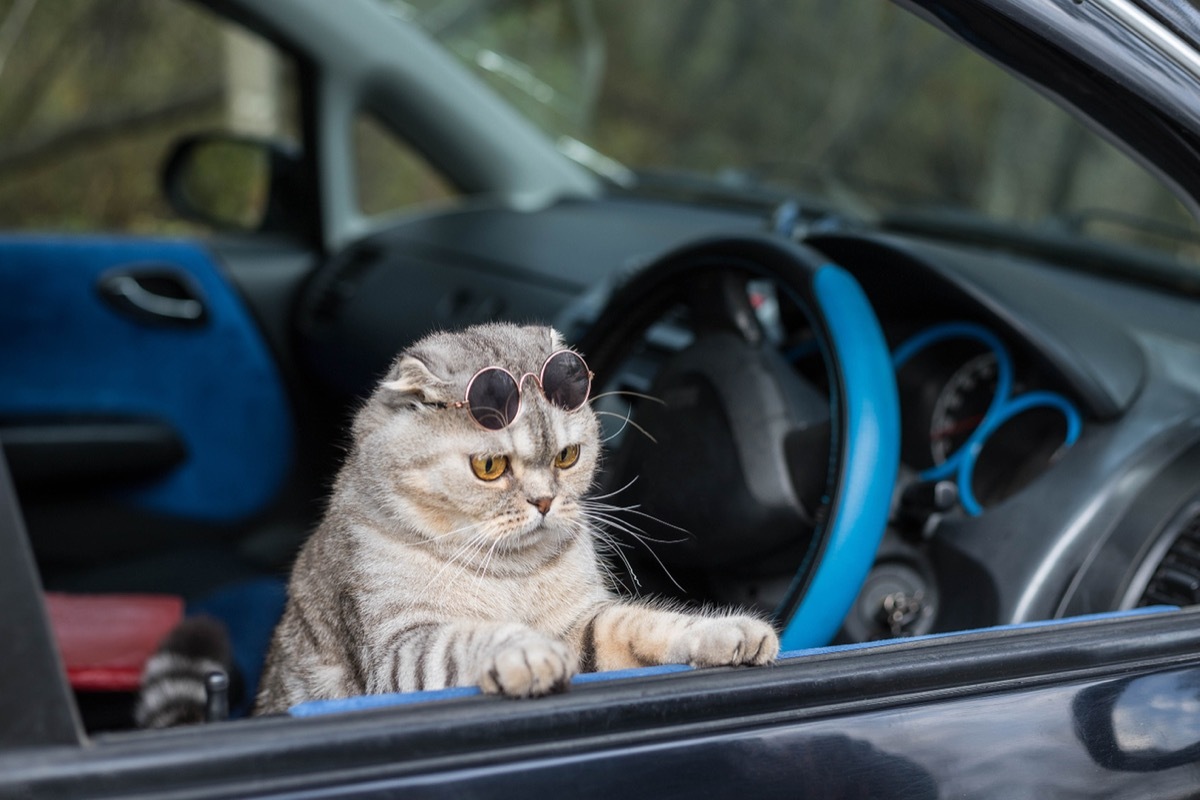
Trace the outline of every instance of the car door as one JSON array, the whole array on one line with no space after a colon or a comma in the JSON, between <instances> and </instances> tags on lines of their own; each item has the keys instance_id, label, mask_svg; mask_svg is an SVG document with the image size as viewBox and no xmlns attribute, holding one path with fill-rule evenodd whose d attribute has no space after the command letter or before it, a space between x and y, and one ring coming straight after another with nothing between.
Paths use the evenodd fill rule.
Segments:
<instances>
[{"instance_id":1,"label":"car door","mask_svg":"<svg viewBox=\"0 0 1200 800\"><path fill-rule=\"evenodd\" d=\"M282 369L289 297L313 261L311 243L295 236L227 235L181 219L169 206L160 185L163 165L181 137L203 131L229 131L256 141L286 142L290 152L300 152L298 71L291 57L264 38L192 4L178 1L110 4L88 0L65 5L16 2L0 7L0 250L0 434L24 505L32 542L48 587L72 589L156 589L155 580L198 590L256 566L220 542L246 538L266 523L294 464L293 413ZM174 571L142 569L146 559L175 559ZM109 555L103 568L92 565L99 554Z\"/></svg>"}]
</instances>

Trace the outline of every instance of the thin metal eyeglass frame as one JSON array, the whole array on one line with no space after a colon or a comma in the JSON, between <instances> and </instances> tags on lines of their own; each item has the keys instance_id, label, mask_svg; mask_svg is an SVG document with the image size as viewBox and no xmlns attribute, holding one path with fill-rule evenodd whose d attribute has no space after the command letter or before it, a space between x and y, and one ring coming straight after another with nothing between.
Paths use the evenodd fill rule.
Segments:
<instances>
[{"instance_id":1,"label":"thin metal eyeglass frame","mask_svg":"<svg viewBox=\"0 0 1200 800\"><path fill-rule=\"evenodd\" d=\"M518 377L503 367L495 366L484 367L473 374L466 387L463 400L447 404L447 408L466 409L472 421L483 430L493 431L502 430L516 422L524 408L522 389L526 378L533 378L546 400L566 411L574 411L586 404L590 396L594 375L583 358L571 349L563 349L551 353L543 363L539 373L526 372ZM480 422L471 407L469 399L473 385L482 374L494 370L505 374L515 384L517 396L517 408L512 417L499 427L489 427ZM560 406L549 399L545 389L545 373L552 360L563 354L568 354L576 358L586 371L587 377L587 385L579 403L570 407Z\"/></svg>"}]
</instances>

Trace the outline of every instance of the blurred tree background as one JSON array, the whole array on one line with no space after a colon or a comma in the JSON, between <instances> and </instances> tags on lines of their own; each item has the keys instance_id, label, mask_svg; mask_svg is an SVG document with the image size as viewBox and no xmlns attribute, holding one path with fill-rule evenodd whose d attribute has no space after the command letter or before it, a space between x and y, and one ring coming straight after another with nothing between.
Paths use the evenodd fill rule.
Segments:
<instances>
[{"instance_id":1,"label":"blurred tree background","mask_svg":"<svg viewBox=\"0 0 1200 800\"><path fill-rule=\"evenodd\" d=\"M174 0L0 0L0 227L12 229L103 230L163 233L193 229L173 215L162 197L158 175L174 141L187 132L227 130L270 136L296 137L294 82L288 64L265 42L232 27L195 5Z\"/></svg>"},{"instance_id":2,"label":"blurred tree background","mask_svg":"<svg viewBox=\"0 0 1200 800\"><path fill-rule=\"evenodd\" d=\"M965 208L1030 224L1071 220L1116 238L1154 243L1179 253L1193 246L1194 238L1156 235L1155 226L1195 231L1191 217L1165 188L1122 154L1016 79L896 6L875 0L379 0L432 32L554 137L571 137L632 168L712 176L731 184L766 185L823 198L861 214L929 206ZM161 232L195 230L174 217L161 198L158 173L172 142L184 133L217 129L299 141L296 71L289 58L271 45L182 0L0 0L0 228ZM365 116L354 133L360 204L368 214L453 195L453 189Z\"/></svg>"},{"instance_id":3,"label":"blurred tree background","mask_svg":"<svg viewBox=\"0 0 1200 800\"><path fill-rule=\"evenodd\" d=\"M1188 211L1153 176L1028 86L913 15L888 2L828 0L437 0L392 0L399 13L422 24L487 75L493 85L547 129L568 135L631 167L675 170L805 191L861 213L929 206L972 209L994 217L1034 224L1080 224L1095 233L1183 252L1195 248L1197 227ZM507 65L491 53L509 56Z\"/></svg>"}]
</instances>

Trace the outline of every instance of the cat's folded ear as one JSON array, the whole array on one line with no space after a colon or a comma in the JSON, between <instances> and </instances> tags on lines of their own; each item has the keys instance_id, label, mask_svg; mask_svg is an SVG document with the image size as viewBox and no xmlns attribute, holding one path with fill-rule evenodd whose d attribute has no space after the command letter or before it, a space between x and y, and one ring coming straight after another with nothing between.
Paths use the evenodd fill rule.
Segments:
<instances>
[{"instance_id":1,"label":"cat's folded ear","mask_svg":"<svg viewBox=\"0 0 1200 800\"><path fill-rule=\"evenodd\" d=\"M380 385L380 395L385 402L393 406L440 403L448 402L448 383L432 373L423 361L411 354L403 354L394 365L386 378Z\"/></svg>"}]
</instances>

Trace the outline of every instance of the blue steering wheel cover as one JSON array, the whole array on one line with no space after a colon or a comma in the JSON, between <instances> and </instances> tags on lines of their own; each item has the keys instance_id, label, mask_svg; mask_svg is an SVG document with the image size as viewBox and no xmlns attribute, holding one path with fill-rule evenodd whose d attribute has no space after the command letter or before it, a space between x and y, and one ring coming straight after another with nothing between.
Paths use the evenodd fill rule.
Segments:
<instances>
[{"instance_id":1,"label":"blue steering wheel cover","mask_svg":"<svg viewBox=\"0 0 1200 800\"><path fill-rule=\"evenodd\" d=\"M899 459L900 427L899 402L889 350L872 308L857 282L840 267L825 263L813 275L812 288L818 307L822 310L830 347L837 357L825 359L834 373L836 389L842 393L847 418L832 420L844 441L843 479L832 502L824 551L804 594L780 635L783 650L823 646L832 641L867 577L887 523Z\"/></svg>"}]
</instances>

